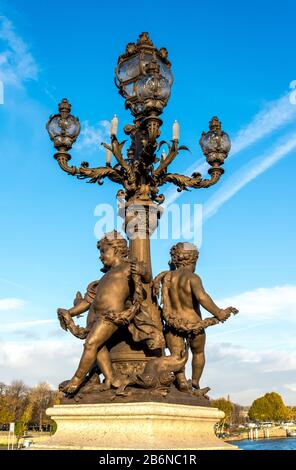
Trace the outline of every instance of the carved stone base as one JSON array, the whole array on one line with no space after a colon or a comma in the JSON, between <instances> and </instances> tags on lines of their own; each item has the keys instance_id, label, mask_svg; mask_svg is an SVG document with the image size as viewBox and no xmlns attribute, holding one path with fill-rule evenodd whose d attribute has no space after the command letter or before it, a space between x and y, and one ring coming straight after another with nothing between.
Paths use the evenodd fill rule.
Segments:
<instances>
[{"instance_id":1,"label":"carved stone base","mask_svg":"<svg viewBox=\"0 0 296 470\"><path fill-rule=\"evenodd\" d=\"M232 450L237 448L218 439L214 433L214 426L225 414L216 408L151 402L153 403L124 403L81 405L59 405L49 408L46 412L57 424L57 432L48 442L34 445L33 449L77 449L118 450L175 450L200 450L204 449L213 450Z\"/></svg>"}]
</instances>

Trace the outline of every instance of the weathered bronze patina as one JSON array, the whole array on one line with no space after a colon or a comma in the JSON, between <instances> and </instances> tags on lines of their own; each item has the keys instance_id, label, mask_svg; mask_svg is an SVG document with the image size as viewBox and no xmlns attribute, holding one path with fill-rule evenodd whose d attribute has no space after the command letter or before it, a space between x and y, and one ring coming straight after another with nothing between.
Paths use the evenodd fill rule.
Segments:
<instances>
[{"instance_id":1,"label":"weathered bronze patina","mask_svg":"<svg viewBox=\"0 0 296 470\"><path fill-rule=\"evenodd\" d=\"M47 124L48 133L57 151L55 157L61 169L70 175L101 185L105 177L123 187L117 193L120 214L123 218L125 231L129 244L124 237L115 231L107 234L98 242L103 269L103 276L89 284L84 296L77 292L73 307L66 309L58 308L58 317L62 328L71 332L74 336L85 340L83 353L73 378L60 384L60 389L64 394L63 403L91 403L117 401L164 401L173 403L208 404L206 393L209 389L199 389L199 381L204 365L205 328L226 320L231 314L238 311L234 308L220 309L204 290L200 279L194 272L199 251L191 244L179 243L172 248L170 270L160 273L153 282L150 252L150 238L156 228L163 209L164 196L158 190L166 183L173 183L180 192L191 188L206 188L216 184L224 171L221 167L230 150L229 136L222 130L220 121L215 116L210 122L209 131L202 134L200 144L210 168L208 172L210 177L205 179L198 172L188 176L168 172L168 168L181 150L188 150L186 146L179 145L178 132L170 143L158 140L162 123L160 116L169 99L173 80L168 54L165 48L156 49L147 33L142 33L136 43L129 43L116 68L116 84L134 118L133 124L125 125L124 132L131 140L125 156L123 150L125 142L118 142L115 132L111 130L111 144L102 144L117 161L113 167L109 161L102 167L90 168L88 163L84 162L78 167L69 165L70 156L69 151L79 135L80 127L78 119L70 114L72 108L66 99L61 100L58 114L51 116ZM184 372L190 346L193 354L192 367L192 380L187 380ZM73 317L78 317L88 311L86 326L82 327L75 324ZM201 320L200 305L214 316ZM161 148L165 145L168 150L167 155L158 156ZM162 286L162 302L157 301ZM165 355L165 347L169 348L170 354Z\"/></svg>"}]
</instances>

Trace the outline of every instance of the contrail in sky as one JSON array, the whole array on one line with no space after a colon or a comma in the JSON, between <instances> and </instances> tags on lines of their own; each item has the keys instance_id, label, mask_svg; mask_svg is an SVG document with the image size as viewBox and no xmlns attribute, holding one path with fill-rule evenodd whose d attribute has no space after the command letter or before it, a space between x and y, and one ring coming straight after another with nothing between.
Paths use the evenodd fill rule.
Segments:
<instances>
[{"instance_id":1,"label":"contrail in sky","mask_svg":"<svg viewBox=\"0 0 296 470\"><path fill-rule=\"evenodd\" d=\"M233 140L231 152L229 158L231 158L240 152L293 120L296 116L296 106L291 104L289 93L280 98L266 104L261 111L256 114L249 124L248 124L241 129ZM196 163L187 168L185 173L189 175L195 172L205 173L209 166L205 161L197 165ZM179 198L182 193L178 193L174 187L165 193L165 205L168 206Z\"/></svg>"},{"instance_id":2,"label":"contrail in sky","mask_svg":"<svg viewBox=\"0 0 296 470\"><path fill-rule=\"evenodd\" d=\"M250 163L246 165L234 173L215 193L203 206L203 221L214 215L221 206L247 184L268 169L278 161L287 155L296 148L296 133L294 133L286 138L284 143L278 144L270 153L263 157L253 159Z\"/></svg>"}]
</instances>

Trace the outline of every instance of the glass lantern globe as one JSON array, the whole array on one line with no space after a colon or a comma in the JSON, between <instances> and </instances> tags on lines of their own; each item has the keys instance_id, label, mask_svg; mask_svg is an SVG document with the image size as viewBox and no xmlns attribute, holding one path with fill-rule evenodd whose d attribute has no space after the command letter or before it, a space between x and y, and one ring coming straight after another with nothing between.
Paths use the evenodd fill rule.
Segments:
<instances>
[{"instance_id":1,"label":"glass lantern globe","mask_svg":"<svg viewBox=\"0 0 296 470\"><path fill-rule=\"evenodd\" d=\"M231 146L230 140L228 134L224 132L222 132L220 136L216 131L209 131L211 132L207 133L203 140L203 144L204 148L207 153L218 151L223 151L221 152L229 153Z\"/></svg>"},{"instance_id":2,"label":"glass lantern globe","mask_svg":"<svg viewBox=\"0 0 296 470\"><path fill-rule=\"evenodd\" d=\"M118 68L117 76L118 74L117 86L122 85L122 93L125 98L127 98L135 96L134 86L136 79L140 73L140 56L138 55L124 61Z\"/></svg>"},{"instance_id":3,"label":"glass lantern globe","mask_svg":"<svg viewBox=\"0 0 296 470\"><path fill-rule=\"evenodd\" d=\"M140 99L144 101L148 99L153 99L167 100L170 95L170 87L169 83L167 79L163 77L155 75L147 75L140 80L137 85L137 92Z\"/></svg>"},{"instance_id":4,"label":"glass lantern globe","mask_svg":"<svg viewBox=\"0 0 296 470\"><path fill-rule=\"evenodd\" d=\"M67 100L63 99L59 105L59 109L60 113L52 116L49 120L46 127L50 138L54 143L55 147L58 148L62 147L71 148L73 144L76 140L79 134L80 130L80 124L78 118L70 114L71 107Z\"/></svg>"},{"instance_id":5,"label":"glass lantern globe","mask_svg":"<svg viewBox=\"0 0 296 470\"><path fill-rule=\"evenodd\" d=\"M231 148L231 142L228 134L221 129L221 124L217 117L215 117L211 120L209 125L210 129L207 133L203 133L200 142L201 147L203 152L206 157L207 162L211 165L215 163L219 164L223 164L225 159L228 155Z\"/></svg>"},{"instance_id":6,"label":"glass lantern globe","mask_svg":"<svg viewBox=\"0 0 296 470\"><path fill-rule=\"evenodd\" d=\"M142 116L148 111L153 111L160 114L166 105L170 95L170 91L173 80L173 76L170 69L171 65L167 57L167 52L165 48L158 49L154 46L147 33L142 33L136 43L129 43L126 48L126 52L119 57L115 81L120 93L126 100L126 108L129 108L134 116Z\"/></svg>"}]
</instances>

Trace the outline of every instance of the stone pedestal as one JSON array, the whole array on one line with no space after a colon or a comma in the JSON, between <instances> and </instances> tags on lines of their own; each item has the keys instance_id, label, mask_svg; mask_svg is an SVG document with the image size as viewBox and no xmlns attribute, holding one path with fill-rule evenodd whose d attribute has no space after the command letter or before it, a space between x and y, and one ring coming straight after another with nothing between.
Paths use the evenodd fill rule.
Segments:
<instances>
[{"instance_id":1,"label":"stone pedestal","mask_svg":"<svg viewBox=\"0 0 296 470\"><path fill-rule=\"evenodd\" d=\"M236 448L222 441L214 435L214 426L225 414L216 408L152 402L141 402L139 403L126 403L79 405L58 405L48 409L46 413L57 423L57 432L48 442L32 446L36 449L86 449L109 450L224 450L232 450Z\"/></svg>"}]
</instances>

